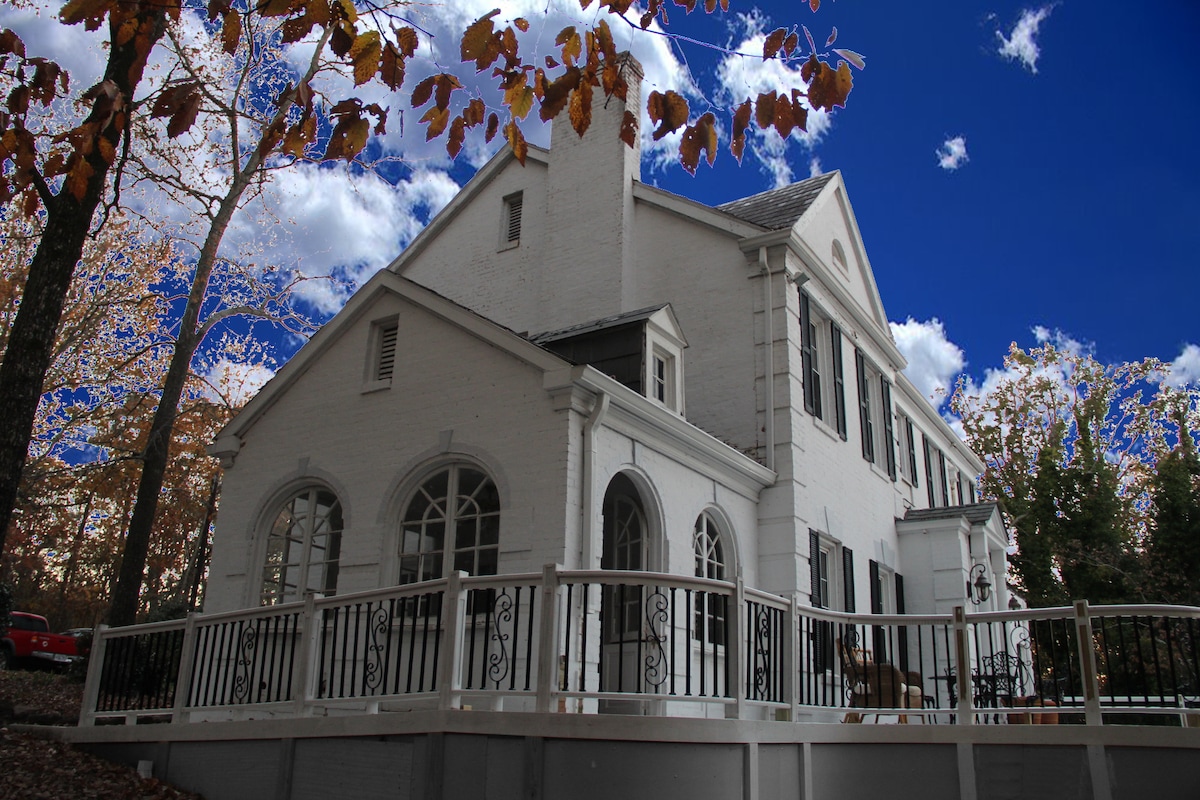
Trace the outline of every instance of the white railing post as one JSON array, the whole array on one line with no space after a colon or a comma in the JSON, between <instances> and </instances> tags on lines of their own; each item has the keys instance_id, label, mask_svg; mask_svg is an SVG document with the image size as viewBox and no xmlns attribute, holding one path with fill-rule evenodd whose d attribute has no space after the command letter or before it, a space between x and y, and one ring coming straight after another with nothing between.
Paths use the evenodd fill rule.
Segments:
<instances>
[{"instance_id":1,"label":"white railing post","mask_svg":"<svg viewBox=\"0 0 1200 800\"><path fill-rule=\"evenodd\" d=\"M444 710L461 708L462 674L462 667L464 655L464 627L463 623L466 613L468 592L464 591L462 581L467 575L466 571L457 570L450 574L442 607L443 644L442 649L445 659L439 666L439 709Z\"/></svg>"},{"instance_id":2,"label":"white railing post","mask_svg":"<svg viewBox=\"0 0 1200 800\"><path fill-rule=\"evenodd\" d=\"M744 719L747 711L746 696L745 665L743 660L752 652L753 644L751 640L753 628L746 599L744 581L739 573L735 582L733 610L728 619L727 647L734 646L738 648L733 658L728 659L729 669L727 680L732 688L733 704L726 707L726 718Z\"/></svg>"},{"instance_id":3,"label":"white railing post","mask_svg":"<svg viewBox=\"0 0 1200 800\"><path fill-rule=\"evenodd\" d=\"M305 595L304 606L301 616L302 626L300 634L300 650L297 671L293 685L294 687L293 705L295 716L305 716L311 713L312 709L311 701L314 697L313 684L315 678L320 678L316 663L318 657L317 638L320 634L317 626L315 603L315 594L310 592Z\"/></svg>"},{"instance_id":4,"label":"white railing post","mask_svg":"<svg viewBox=\"0 0 1200 800\"><path fill-rule=\"evenodd\" d=\"M540 605L540 620L537 647L537 685L536 712L548 713L552 710L554 698L557 692L559 652L557 633L559 629L558 610L559 565L547 564L543 566Z\"/></svg>"},{"instance_id":5,"label":"white railing post","mask_svg":"<svg viewBox=\"0 0 1200 800\"><path fill-rule=\"evenodd\" d=\"M95 724L95 714L104 663L105 652L107 648L107 633L109 626L102 624L95 629L89 658L88 671L86 676L82 699L79 726L91 726Z\"/></svg>"},{"instance_id":6,"label":"white railing post","mask_svg":"<svg viewBox=\"0 0 1200 800\"><path fill-rule=\"evenodd\" d=\"M969 633L964 606L954 606L953 621L955 637L955 671L958 697L956 720L957 724L975 724L974 713L973 683L971 679L971 665L969 655Z\"/></svg>"},{"instance_id":7,"label":"white railing post","mask_svg":"<svg viewBox=\"0 0 1200 800\"><path fill-rule=\"evenodd\" d=\"M177 673L172 718L172 722L188 722L187 702L191 687L194 664L196 625L197 614L193 611L186 614L180 661Z\"/></svg>"},{"instance_id":8,"label":"white railing post","mask_svg":"<svg viewBox=\"0 0 1200 800\"><path fill-rule=\"evenodd\" d=\"M789 607L786 613L784 637L784 666L786 679L784 684L786 695L784 699L790 704L789 722L798 720L800 701L800 666L799 602L794 593L789 599Z\"/></svg>"},{"instance_id":9,"label":"white railing post","mask_svg":"<svg viewBox=\"0 0 1200 800\"><path fill-rule=\"evenodd\" d=\"M1102 725L1102 721L1095 650L1093 646L1093 633L1087 600L1077 600L1074 605L1078 655L1080 661L1085 703L1085 720L1087 725Z\"/></svg>"}]
</instances>

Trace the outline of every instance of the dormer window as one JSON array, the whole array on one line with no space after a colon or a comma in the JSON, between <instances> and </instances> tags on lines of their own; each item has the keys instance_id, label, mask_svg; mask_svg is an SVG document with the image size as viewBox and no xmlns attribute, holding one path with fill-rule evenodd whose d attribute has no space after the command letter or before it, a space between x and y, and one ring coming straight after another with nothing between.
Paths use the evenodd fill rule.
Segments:
<instances>
[{"instance_id":1,"label":"dormer window","mask_svg":"<svg viewBox=\"0 0 1200 800\"><path fill-rule=\"evenodd\" d=\"M661 348L655 347L651 354L650 398L670 408L674 408L675 359Z\"/></svg>"},{"instance_id":2,"label":"dormer window","mask_svg":"<svg viewBox=\"0 0 1200 800\"><path fill-rule=\"evenodd\" d=\"M521 236L523 201L523 192L518 192L504 198L501 226L500 246L501 250L515 247L519 245Z\"/></svg>"}]
</instances>

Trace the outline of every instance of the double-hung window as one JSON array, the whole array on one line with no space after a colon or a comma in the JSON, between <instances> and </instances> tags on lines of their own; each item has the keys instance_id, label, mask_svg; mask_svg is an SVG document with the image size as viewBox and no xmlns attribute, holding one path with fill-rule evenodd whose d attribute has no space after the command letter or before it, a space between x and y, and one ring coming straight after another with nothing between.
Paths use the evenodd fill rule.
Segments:
<instances>
[{"instance_id":1,"label":"double-hung window","mask_svg":"<svg viewBox=\"0 0 1200 800\"><path fill-rule=\"evenodd\" d=\"M863 458L885 469L893 482L897 477L897 467L895 454L891 396L891 383L866 358L857 347L855 351Z\"/></svg>"},{"instance_id":2,"label":"double-hung window","mask_svg":"<svg viewBox=\"0 0 1200 800\"><path fill-rule=\"evenodd\" d=\"M834 429L844 441L847 437L847 427L841 329L831 320L822 315L806 292L800 290L801 348L802 372L805 410Z\"/></svg>"},{"instance_id":3,"label":"double-hung window","mask_svg":"<svg viewBox=\"0 0 1200 800\"><path fill-rule=\"evenodd\" d=\"M910 417L901 411L896 413L896 431L899 442L900 451L898 455L898 471L900 476L915 488L919 485L917 467L917 461L914 426Z\"/></svg>"}]
</instances>

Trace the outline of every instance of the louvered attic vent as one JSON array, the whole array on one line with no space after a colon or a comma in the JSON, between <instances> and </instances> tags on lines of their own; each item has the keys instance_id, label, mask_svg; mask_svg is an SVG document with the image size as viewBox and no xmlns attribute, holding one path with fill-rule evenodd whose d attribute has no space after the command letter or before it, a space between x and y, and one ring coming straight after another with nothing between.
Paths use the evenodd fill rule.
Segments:
<instances>
[{"instance_id":1,"label":"louvered attic vent","mask_svg":"<svg viewBox=\"0 0 1200 800\"><path fill-rule=\"evenodd\" d=\"M513 244L519 242L521 234L521 223L523 200L523 195L520 192L506 199L506 243Z\"/></svg>"},{"instance_id":2,"label":"louvered attic vent","mask_svg":"<svg viewBox=\"0 0 1200 800\"><path fill-rule=\"evenodd\" d=\"M398 324L393 323L380 329L380 340L379 355L376 372L376 381L390 381L394 370L398 332Z\"/></svg>"}]
</instances>

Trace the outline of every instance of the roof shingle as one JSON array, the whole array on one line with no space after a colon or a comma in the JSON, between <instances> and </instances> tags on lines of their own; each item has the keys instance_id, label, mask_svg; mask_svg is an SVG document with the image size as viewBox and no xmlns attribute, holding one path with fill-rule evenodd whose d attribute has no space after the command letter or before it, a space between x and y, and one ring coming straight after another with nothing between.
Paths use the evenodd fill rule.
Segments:
<instances>
[{"instance_id":1,"label":"roof shingle","mask_svg":"<svg viewBox=\"0 0 1200 800\"><path fill-rule=\"evenodd\" d=\"M826 173L809 179L716 206L718 210L745 221L772 230L789 229L806 211L834 173Z\"/></svg>"}]
</instances>

